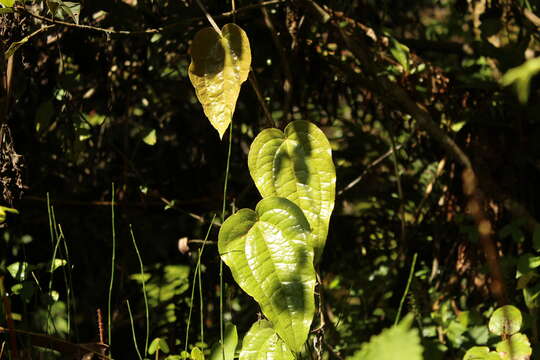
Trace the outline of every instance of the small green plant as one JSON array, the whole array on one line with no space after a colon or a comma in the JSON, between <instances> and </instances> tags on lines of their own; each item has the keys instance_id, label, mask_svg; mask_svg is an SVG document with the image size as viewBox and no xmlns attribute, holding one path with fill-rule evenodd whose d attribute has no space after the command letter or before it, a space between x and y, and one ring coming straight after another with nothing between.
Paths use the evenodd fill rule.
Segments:
<instances>
[{"instance_id":1,"label":"small green plant","mask_svg":"<svg viewBox=\"0 0 540 360\"><path fill-rule=\"evenodd\" d=\"M475 346L469 349L464 356L462 360L527 360L531 358L532 350L528 337L524 334L519 332L522 326L522 316L520 311L515 306L507 305L496 309L490 318L488 327L490 332L497 336L501 336L501 340L495 344L495 351L491 348L487 346Z\"/></svg>"}]
</instances>

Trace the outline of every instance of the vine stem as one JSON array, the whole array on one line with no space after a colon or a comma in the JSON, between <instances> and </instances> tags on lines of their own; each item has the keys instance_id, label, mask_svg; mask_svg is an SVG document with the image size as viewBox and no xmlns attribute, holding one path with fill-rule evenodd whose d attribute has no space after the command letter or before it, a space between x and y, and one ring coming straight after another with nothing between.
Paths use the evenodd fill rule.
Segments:
<instances>
[{"instance_id":1,"label":"vine stem","mask_svg":"<svg viewBox=\"0 0 540 360\"><path fill-rule=\"evenodd\" d=\"M225 220L226 206L226 201L228 182L230 166L232 143L233 121L231 120L229 131L229 140L227 156L226 169L225 174L223 194L222 213L222 225ZM220 307L220 339L222 350L222 360L225 360L224 345L224 323L223 300L223 261L220 255L220 272L219 276L220 280L220 291L219 295L220 301L219 305Z\"/></svg>"},{"instance_id":2,"label":"vine stem","mask_svg":"<svg viewBox=\"0 0 540 360\"><path fill-rule=\"evenodd\" d=\"M397 314L394 323L394 327L398 324L401 314L405 299L407 297L413 277L418 253L415 253L413 257L409 274L405 290L403 295L400 301Z\"/></svg>"},{"instance_id":3,"label":"vine stem","mask_svg":"<svg viewBox=\"0 0 540 360\"><path fill-rule=\"evenodd\" d=\"M115 203L115 192L114 181L112 184L111 209L111 213L112 235L112 246L111 269L111 275L109 287L108 302L108 345L111 352L112 346L112 335L111 330L112 326L111 321L111 311L112 293L114 281L115 260L116 246L115 218L115 213L114 209Z\"/></svg>"},{"instance_id":4,"label":"vine stem","mask_svg":"<svg viewBox=\"0 0 540 360\"><path fill-rule=\"evenodd\" d=\"M208 228L203 244L202 248L198 251L198 257L196 267L194 272L192 288L190 299L190 307L188 315L186 330L185 350L187 353L189 342L189 330L191 322L195 290L196 282L201 281L200 270L201 259L207 239L208 239L214 221L216 216L214 215ZM201 331L201 336L204 336L202 329ZM201 328L203 325L201 322ZM200 283L199 288L200 290ZM200 340L203 341L203 339Z\"/></svg>"},{"instance_id":5,"label":"vine stem","mask_svg":"<svg viewBox=\"0 0 540 360\"><path fill-rule=\"evenodd\" d=\"M220 29L217 24L212 17L207 11L203 4L202 4L200 0L196 0L197 3L200 8L205 15L207 19L216 32L222 37L222 33Z\"/></svg>"},{"instance_id":6,"label":"vine stem","mask_svg":"<svg viewBox=\"0 0 540 360\"><path fill-rule=\"evenodd\" d=\"M149 338L150 328L149 312L149 308L146 290L146 285L144 269L144 265L136 241L132 226L133 225L129 224L129 228L131 237L137 256L140 267L141 278L143 295L144 297L145 310L146 324L146 332L145 341L144 356L146 357L147 355Z\"/></svg>"}]
</instances>

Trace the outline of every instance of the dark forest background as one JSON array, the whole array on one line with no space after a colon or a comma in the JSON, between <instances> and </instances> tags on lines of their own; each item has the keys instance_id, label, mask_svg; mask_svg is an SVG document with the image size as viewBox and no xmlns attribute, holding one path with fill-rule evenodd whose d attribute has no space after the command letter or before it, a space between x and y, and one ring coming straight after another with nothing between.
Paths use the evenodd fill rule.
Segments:
<instances>
[{"instance_id":1,"label":"dark forest background","mask_svg":"<svg viewBox=\"0 0 540 360\"><path fill-rule=\"evenodd\" d=\"M347 358L373 335L393 324L415 253L417 258L403 312L412 312L423 341L426 359L460 359L468 347L490 342L486 319L499 304L514 304L525 314L525 330L534 348L538 343L540 240L540 97L539 84L540 4L533 0L317 0L236 0L234 13L230 1L202 1L219 25L235 21L249 36L253 56L251 80L243 84L234 117L230 176L227 197L227 212L254 206L260 198L247 170L247 153L252 140L262 129L276 125L282 129L295 118L317 123L331 141L337 173L337 198L326 247L319 269L326 321L324 358ZM112 292L112 355L118 359L136 358L126 299L130 303L138 341L144 344L145 310L139 264L130 233L132 227L144 264L150 315L150 339L163 338L174 355L184 349L191 291L198 251L214 214L220 219L228 143L221 140L204 115L187 75L190 43L197 31L209 24L195 0L151 0L1 1L0 30L3 51L0 154L1 205L19 210L19 215L9 214L0 232L0 287L3 303L0 326L6 327L9 313L17 329L47 334L76 343L98 343L97 308L103 312L103 326L107 329L107 305L111 272L113 183L116 238L115 280ZM200 337L199 299L196 295L188 346L210 347L219 340L219 258L215 244L209 243L202 258L204 342ZM228 270L224 271L225 315L243 334L258 317L258 305L236 286ZM23 358L59 358L30 346L31 337L20 334L17 342ZM179 252L179 238L188 238L189 252ZM218 228L214 226L208 240L216 241ZM8 344L8 334L0 334L0 344Z\"/></svg>"}]
</instances>

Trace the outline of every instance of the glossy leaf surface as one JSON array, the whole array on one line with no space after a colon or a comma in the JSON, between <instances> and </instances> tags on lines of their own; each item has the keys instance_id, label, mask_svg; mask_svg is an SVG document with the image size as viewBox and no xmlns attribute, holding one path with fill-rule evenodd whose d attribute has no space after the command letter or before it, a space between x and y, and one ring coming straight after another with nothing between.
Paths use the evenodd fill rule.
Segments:
<instances>
[{"instance_id":1,"label":"glossy leaf surface","mask_svg":"<svg viewBox=\"0 0 540 360\"><path fill-rule=\"evenodd\" d=\"M231 270L234 278L241 288L258 302L264 314L272 323L277 333L294 352L300 351L307 338L315 310L314 301L315 273L313 262L313 249L308 242L310 235L309 224L301 209L292 202L284 198L270 197L260 201L255 210L243 209L230 217L223 223L219 233L218 249L223 260Z\"/></svg>"},{"instance_id":2,"label":"glossy leaf surface","mask_svg":"<svg viewBox=\"0 0 540 360\"><path fill-rule=\"evenodd\" d=\"M520 311L514 306L510 305L506 305L499 308L494 312L490 318L489 325L489 330L495 334L501 336L513 335L519 331L521 327L522 323L522 316Z\"/></svg>"},{"instance_id":3,"label":"glossy leaf surface","mask_svg":"<svg viewBox=\"0 0 540 360\"><path fill-rule=\"evenodd\" d=\"M189 67L189 77L196 91L196 95L203 107L204 112L213 126L218 132L221 139L232 119L241 85L248 77L251 61L251 52L248 38L244 31L235 24L226 24L222 29L222 37L212 28L204 28L196 34L191 47L191 53L192 61Z\"/></svg>"},{"instance_id":4,"label":"glossy leaf surface","mask_svg":"<svg viewBox=\"0 0 540 360\"><path fill-rule=\"evenodd\" d=\"M254 324L244 338L242 349L239 356L239 360L265 360L269 359L280 360L293 360L294 356L287 346L275 332L270 322L266 320L260 320Z\"/></svg>"},{"instance_id":5,"label":"glossy leaf surface","mask_svg":"<svg viewBox=\"0 0 540 360\"><path fill-rule=\"evenodd\" d=\"M308 121L294 121L287 126L283 132L277 129L266 129L257 136L251 146L248 158L248 163L251 175L258 189L263 197L276 196L284 197L296 203L304 212L312 228L313 235L312 242L315 249L315 259L318 260L323 250L327 235L330 217L334 207L336 174L332 159L331 148L327 138L318 127Z\"/></svg>"}]
</instances>

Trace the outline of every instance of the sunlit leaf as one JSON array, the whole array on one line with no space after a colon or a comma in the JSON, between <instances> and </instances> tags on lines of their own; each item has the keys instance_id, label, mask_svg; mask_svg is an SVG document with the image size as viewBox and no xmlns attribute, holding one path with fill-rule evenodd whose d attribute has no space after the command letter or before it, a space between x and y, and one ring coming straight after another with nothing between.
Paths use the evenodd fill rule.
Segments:
<instances>
[{"instance_id":1,"label":"sunlit leaf","mask_svg":"<svg viewBox=\"0 0 540 360\"><path fill-rule=\"evenodd\" d=\"M15 262L6 267L11 276L18 281L24 281L27 277L29 268L29 264L26 262Z\"/></svg>"},{"instance_id":2,"label":"sunlit leaf","mask_svg":"<svg viewBox=\"0 0 540 360\"><path fill-rule=\"evenodd\" d=\"M530 88L530 83L533 76L540 72L540 57L536 57L538 58L531 59L519 66L511 69L506 72L502 78L501 82L503 86L507 86L513 84L516 89L519 101L524 104L528 101L529 94Z\"/></svg>"},{"instance_id":3,"label":"sunlit leaf","mask_svg":"<svg viewBox=\"0 0 540 360\"><path fill-rule=\"evenodd\" d=\"M266 320L260 320L254 324L244 338L242 345L242 349L239 356L239 360L265 360L269 359L278 360L293 360L294 356L287 346L275 332L270 322Z\"/></svg>"},{"instance_id":4,"label":"sunlit leaf","mask_svg":"<svg viewBox=\"0 0 540 360\"><path fill-rule=\"evenodd\" d=\"M192 61L189 67L189 77L196 91L197 96L203 107L204 112L221 138L231 122L242 83L247 79L251 62L251 52L248 38L244 31L235 24L227 24L222 29L222 37L212 28L204 28L196 34L191 47L191 53Z\"/></svg>"},{"instance_id":5,"label":"sunlit leaf","mask_svg":"<svg viewBox=\"0 0 540 360\"><path fill-rule=\"evenodd\" d=\"M315 272L313 264L313 249L308 242L310 237L309 224L301 209L289 200L277 197L270 197L259 201L255 211L244 208L227 219L220 228L218 246L222 259L231 269L234 278L241 288L258 302L264 314L273 324L276 331L293 351L298 352L306 341L315 310L314 303Z\"/></svg>"},{"instance_id":6,"label":"sunlit leaf","mask_svg":"<svg viewBox=\"0 0 540 360\"><path fill-rule=\"evenodd\" d=\"M498 353L491 351L488 347L484 347L476 346L471 348L466 352L466 353L463 358L463 360L501 360L501 358Z\"/></svg>"},{"instance_id":7,"label":"sunlit leaf","mask_svg":"<svg viewBox=\"0 0 540 360\"><path fill-rule=\"evenodd\" d=\"M35 286L32 281L24 281L16 284L11 287L11 290L13 294L20 295L23 300L24 301L28 303L31 299L31 298L35 291Z\"/></svg>"},{"instance_id":8,"label":"sunlit leaf","mask_svg":"<svg viewBox=\"0 0 540 360\"><path fill-rule=\"evenodd\" d=\"M405 318L396 326L385 330L379 335L372 337L369 342L363 345L361 349L353 356L352 360L393 360L397 359L418 360L422 360L423 349L420 343L420 340L417 329L410 329L413 317L410 315Z\"/></svg>"},{"instance_id":9,"label":"sunlit leaf","mask_svg":"<svg viewBox=\"0 0 540 360\"><path fill-rule=\"evenodd\" d=\"M224 339L224 347L219 343L217 343L212 347L209 359L212 360L234 360L235 350L238 343L238 339L237 330L235 325L228 323L225 328Z\"/></svg>"},{"instance_id":10,"label":"sunlit leaf","mask_svg":"<svg viewBox=\"0 0 540 360\"><path fill-rule=\"evenodd\" d=\"M170 350L165 338L156 337L150 344L148 349L148 353L151 355L159 351L163 353L168 354Z\"/></svg>"},{"instance_id":11,"label":"sunlit leaf","mask_svg":"<svg viewBox=\"0 0 540 360\"><path fill-rule=\"evenodd\" d=\"M249 151L248 162L250 173L263 198L273 196L285 197L298 205L303 211L309 221L313 232L312 243L315 249L315 258L317 262L324 248L331 214L334 209L336 176L329 141L321 130L312 123L305 121L294 121L287 126L283 132L277 129L267 129L261 132L254 140Z\"/></svg>"},{"instance_id":12,"label":"sunlit leaf","mask_svg":"<svg viewBox=\"0 0 540 360\"><path fill-rule=\"evenodd\" d=\"M408 72L410 68L409 63L409 55L410 51L408 47L398 41L394 38L391 38L391 44L390 51L393 56L399 63L402 67L404 71Z\"/></svg>"},{"instance_id":13,"label":"sunlit leaf","mask_svg":"<svg viewBox=\"0 0 540 360\"><path fill-rule=\"evenodd\" d=\"M190 358L191 356L191 360L203 360L205 359L204 354L198 347L194 347L191 351Z\"/></svg>"},{"instance_id":14,"label":"sunlit leaf","mask_svg":"<svg viewBox=\"0 0 540 360\"><path fill-rule=\"evenodd\" d=\"M67 264L67 261L64 259L54 259L53 264L52 262L51 270L54 271L60 267L61 267Z\"/></svg>"},{"instance_id":15,"label":"sunlit leaf","mask_svg":"<svg viewBox=\"0 0 540 360\"><path fill-rule=\"evenodd\" d=\"M0 0L0 5L4 6L5 7L13 7L15 2L15 0Z\"/></svg>"},{"instance_id":16,"label":"sunlit leaf","mask_svg":"<svg viewBox=\"0 0 540 360\"><path fill-rule=\"evenodd\" d=\"M78 24L79 22L79 17L81 9L81 5L80 3L70 2L64 1L66 2L62 2L60 6L62 10L68 17L72 19L74 23Z\"/></svg>"},{"instance_id":17,"label":"sunlit leaf","mask_svg":"<svg viewBox=\"0 0 540 360\"><path fill-rule=\"evenodd\" d=\"M155 145L157 141L156 135L156 131L155 129L151 129L143 139L143 142L151 146Z\"/></svg>"},{"instance_id":18,"label":"sunlit leaf","mask_svg":"<svg viewBox=\"0 0 540 360\"><path fill-rule=\"evenodd\" d=\"M522 323L522 316L520 311L514 306L510 305L506 305L499 308L494 312L490 318L489 323L489 330L493 333L500 336L507 335L511 335L516 333L520 330Z\"/></svg>"},{"instance_id":19,"label":"sunlit leaf","mask_svg":"<svg viewBox=\"0 0 540 360\"><path fill-rule=\"evenodd\" d=\"M532 350L530 342L526 335L521 333L516 333L509 338L500 342L496 346L496 350L501 356L502 360L529 360L532 353Z\"/></svg>"},{"instance_id":20,"label":"sunlit leaf","mask_svg":"<svg viewBox=\"0 0 540 360\"><path fill-rule=\"evenodd\" d=\"M0 224L4 223L7 217L7 213L8 215L9 213L18 215L20 213L16 209L3 206L0 206Z\"/></svg>"}]
</instances>

